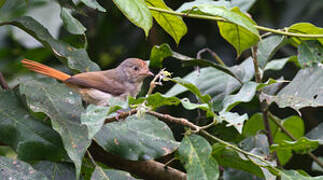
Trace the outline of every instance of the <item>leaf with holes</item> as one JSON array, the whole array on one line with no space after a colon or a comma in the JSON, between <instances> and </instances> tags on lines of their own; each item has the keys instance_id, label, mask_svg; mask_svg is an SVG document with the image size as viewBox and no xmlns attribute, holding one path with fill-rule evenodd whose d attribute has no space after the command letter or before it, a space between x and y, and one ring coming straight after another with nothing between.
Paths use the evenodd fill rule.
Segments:
<instances>
[{"instance_id":1,"label":"leaf with holes","mask_svg":"<svg viewBox=\"0 0 323 180\"><path fill-rule=\"evenodd\" d=\"M164 123L160 121L155 117L150 115L145 114L141 116L133 115L128 117L124 120L120 122L114 122L104 125L102 129L97 133L94 139L103 149L114 154L118 155L124 159L133 160L145 160L154 159L171 153L176 150L178 146L178 142L176 142L171 131L168 126Z\"/></svg>"},{"instance_id":2,"label":"leaf with holes","mask_svg":"<svg viewBox=\"0 0 323 180\"><path fill-rule=\"evenodd\" d=\"M76 168L76 174L78 179L79 176L83 157L85 153L91 142L88 138L88 131L86 126L81 124L80 120L80 116L83 110L84 110L82 104L81 97L65 85L58 82L52 79L44 78L45 79L34 80L25 82L20 85L20 93L26 96L26 100L28 105L32 111L37 112L42 112L49 116L51 120L53 128L60 134L63 141L64 146L69 156L74 163Z\"/></svg>"},{"instance_id":3,"label":"leaf with holes","mask_svg":"<svg viewBox=\"0 0 323 180\"><path fill-rule=\"evenodd\" d=\"M219 178L219 167L217 161L213 158L211 154L212 152L212 148L210 144L202 137L194 134L189 136L185 136L182 141L178 150L178 156L181 162L184 166L187 172L187 180L193 180L197 179L202 180L211 180Z\"/></svg>"},{"instance_id":4,"label":"leaf with holes","mask_svg":"<svg viewBox=\"0 0 323 180\"><path fill-rule=\"evenodd\" d=\"M314 64L321 63L323 62L323 45L321 44L317 41L303 41L298 47L298 59L299 63L302 68L306 67L310 67L314 65Z\"/></svg>"}]
</instances>

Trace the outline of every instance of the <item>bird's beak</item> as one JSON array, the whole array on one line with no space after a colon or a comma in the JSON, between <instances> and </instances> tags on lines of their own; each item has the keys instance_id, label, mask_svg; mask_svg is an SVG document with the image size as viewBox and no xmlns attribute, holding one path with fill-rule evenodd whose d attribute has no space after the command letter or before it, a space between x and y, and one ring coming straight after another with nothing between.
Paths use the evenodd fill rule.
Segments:
<instances>
[{"instance_id":1,"label":"bird's beak","mask_svg":"<svg viewBox=\"0 0 323 180\"><path fill-rule=\"evenodd\" d=\"M143 75L150 76L154 76L154 74L150 71L148 70L141 73Z\"/></svg>"}]
</instances>

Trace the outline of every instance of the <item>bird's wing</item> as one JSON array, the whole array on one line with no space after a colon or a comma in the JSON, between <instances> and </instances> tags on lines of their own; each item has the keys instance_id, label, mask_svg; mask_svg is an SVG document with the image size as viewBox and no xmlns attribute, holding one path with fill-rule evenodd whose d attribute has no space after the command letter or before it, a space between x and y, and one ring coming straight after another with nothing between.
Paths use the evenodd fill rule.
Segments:
<instances>
[{"instance_id":1,"label":"bird's wing","mask_svg":"<svg viewBox=\"0 0 323 180\"><path fill-rule=\"evenodd\" d=\"M108 73L112 75L111 76L110 78L105 77L102 73L104 72L103 71L99 72L91 72L81 73L73 76L64 82L68 83L86 88L93 88L110 94L114 96L118 96L124 93L125 93L126 89L120 81L113 77L115 73Z\"/></svg>"}]
</instances>

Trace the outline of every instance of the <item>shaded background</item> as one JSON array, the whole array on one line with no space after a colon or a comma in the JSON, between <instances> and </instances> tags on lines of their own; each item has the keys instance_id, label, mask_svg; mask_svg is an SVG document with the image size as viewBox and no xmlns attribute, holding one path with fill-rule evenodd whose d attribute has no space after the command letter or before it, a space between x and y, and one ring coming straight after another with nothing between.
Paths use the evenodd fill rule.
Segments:
<instances>
[{"instance_id":1,"label":"shaded background","mask_svg":"<svg viewBox=\"0 0 323 180\"><path fill-rule=\"evenodd\" d=\"M107 13L101 13L91 9L84 7L82 11L75 15L83 24L87 28L88 52L91 59L98 64L103 69L113 68L117 65L124 59L128 57L137 57L145 59L149 59L151 48L155 45L159 45L163 43L167 43L171 46L173 50L179 52L188 56L195 57L197 52L203 48L209 48L216 52L224 61L229 66L238 64L251 54L248 50L237 59L234 48L225 41L219 34L216 22L194 19L184 19L188 27L188 32L177 46L168 34L166 34L155 22L150 32L149 37L145 37L143 31L132 24L126 19L111 1L97 0L101 5L107 9ZM35 59L53 67L67 71L48 49L43 48L38 42L32 39L29 35L18 29L8 26L0 26L0 72L2 72L12 87L24 79L34 75L21 67L20 60L24 58ZM310 22L319 27L323 27L323 1L319 0L257 0L249 12L258 25L274 28L283 28L298 22ZM77 47L82 41L82 37L69 34L62 27L62 23L59 17L60 9L55 1L41 0L29 1L36 4L26 6L24 0L8 0L14 4L21 3L15 11L4 13L7 9L1 9L2 14L8 14L13 17L23 14L32 16L37 20L45 25L54 36L70 43ZM307 132L322 121L322 109L316 108L308 108L302 110L303 117ZM313 175L317 175L317 172L311 172L310 169L312 160L309 157L297 155L285 167L295 169L300 168L305 169ZM167 58L164 64L168 71L173 72L173 76L183 76L194 69L192 68L183 68L177 60L171 58ZM294 76L298 69L292 64L288 64L284 69L278 72L265 73L265 78L270 76L278 78L283 75L285 79L290 80ZM193 112L183 111L183 108L168 107L159 110L178 116L183 116L191 120L196 119L198 112ZM252 103L242 104L233 110L242 113L246 112L250 115L259 110L258 102L254 99ZM275 105L271 105L271 109L274 114L282 118L292 115L297 115L296 112L288 108L280 109ZM285 57L297 54L297 49L290 46L285 46L278 51L274 58ZM166 4L173 9L177 9L184 1L179 1L165 0ZM180 139L183 131L181 126L171 125L175 133L175 138ZM157 90L164 93L172 84L167 84ZM207 54L203 54L203 57L212 60L213 58ZM322 152L323 148L319 148L315 153ZM1 21L8 17L0 16ZM154 72L158 72L157 68ZM199 122L203 124L207 122Z\"/></svg>"}]
</instances>

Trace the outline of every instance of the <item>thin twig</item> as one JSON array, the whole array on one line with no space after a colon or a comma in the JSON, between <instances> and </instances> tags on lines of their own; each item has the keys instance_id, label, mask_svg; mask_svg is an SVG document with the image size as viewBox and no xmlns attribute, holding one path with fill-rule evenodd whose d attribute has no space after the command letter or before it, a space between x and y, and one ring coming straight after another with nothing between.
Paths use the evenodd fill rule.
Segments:
<instances>
[{"instance_id":1,"label":"thin twig","mask_svg":"<svg viewBox=\"0 0 323 180\"><path fill-rule=\"evenodd\" d=\"M216 53L210 49L209 48L205 48L200 50L199 50L197 54L197 59L202 59L201 56L202 53L207 52L211 54L215 59L218 63L224 66L226 66L222 59L216 54L218 53Z\"/></svg>"},{"instance_id":2,"label":"thin twig","mask_svg":"<svg viewBox=\"0 0 323 180\"><path fill-rule=\"evenodd\" d=\"M168 165L177 159L178 158L174 157L173 158L166 162L164 165L165 168L168 168Z\"/></svg>"},{"instance_id":3,"label":"thin twig","mask_svg":"<svg viewBox=\"0 0 323 180\"><path fill-rule=\"evenodd\" d=\"M0 71L0 83L1 87L5 90L8 90L9 88L8 84L7 84L5 79L2 73Z\"/></svg>"}]
</instances>

